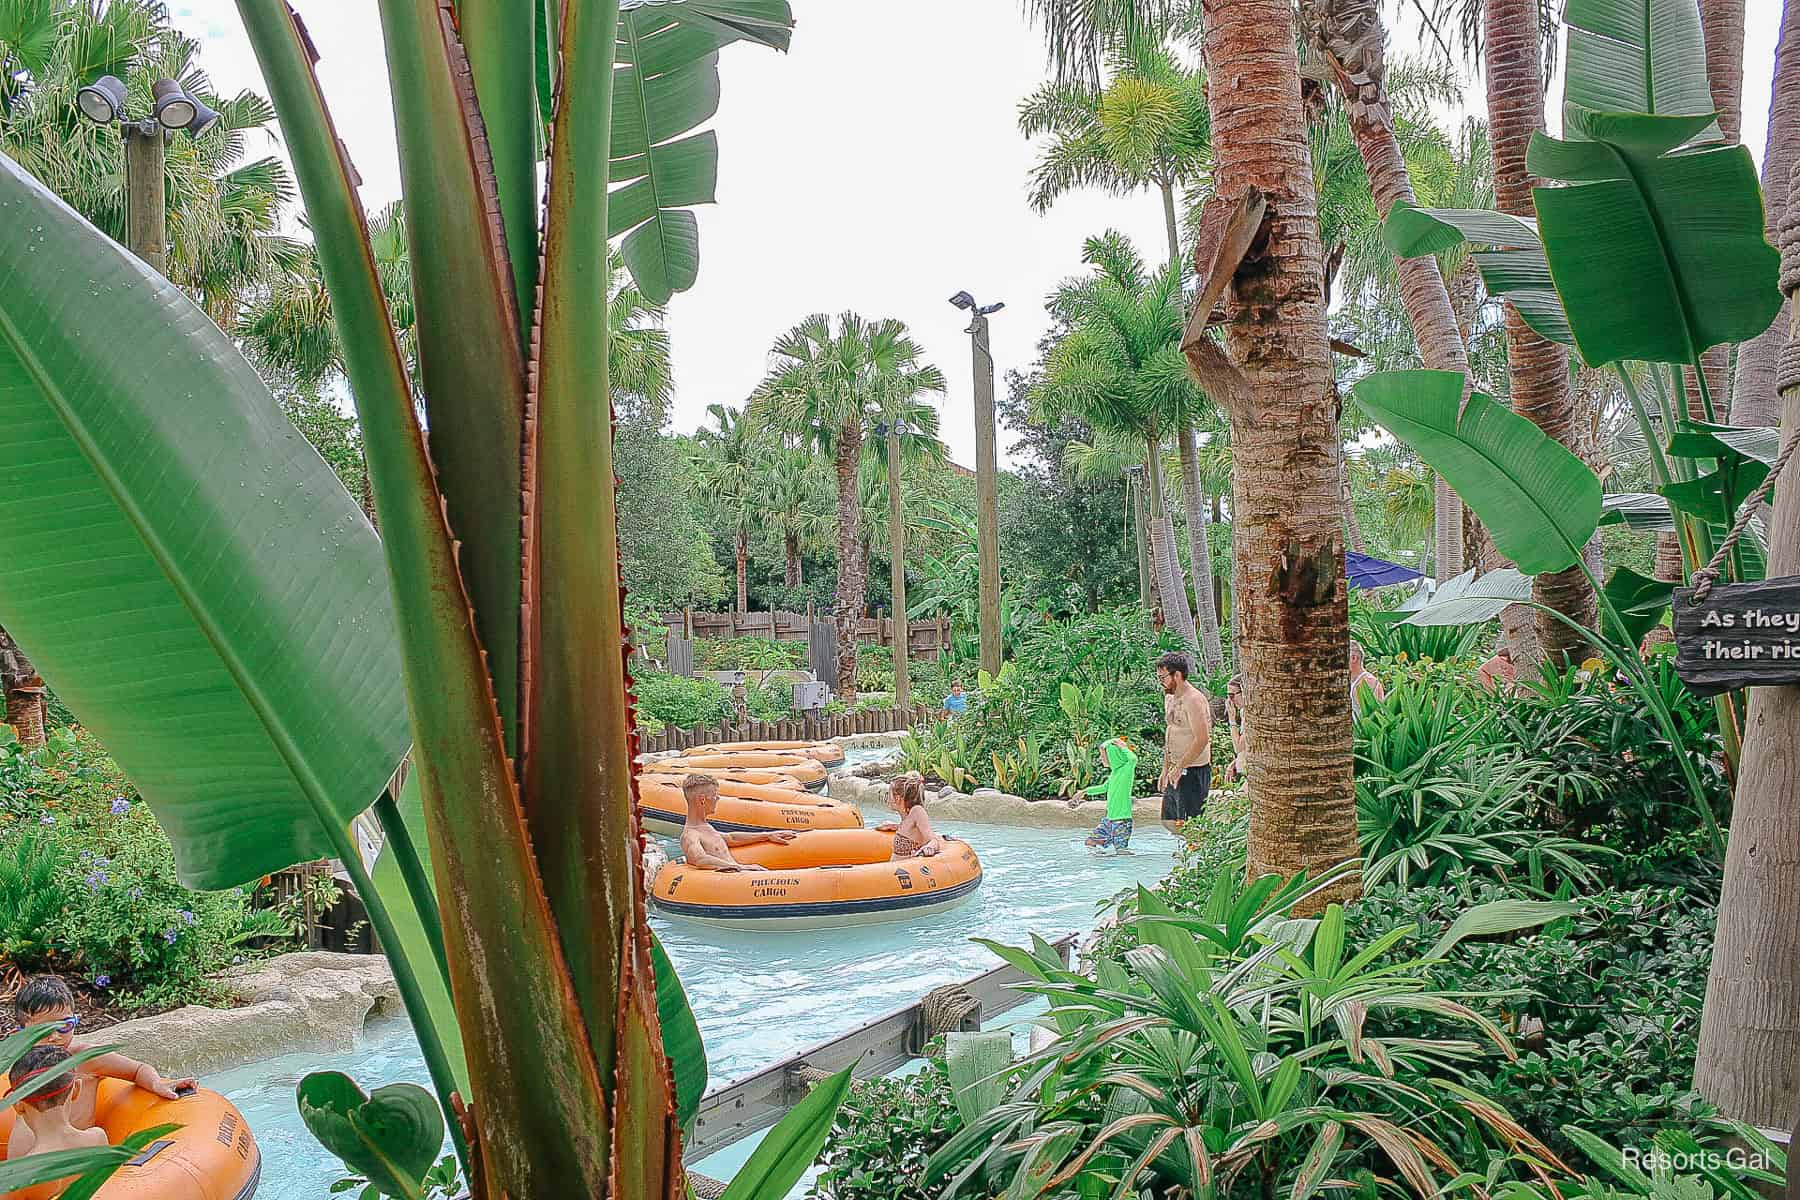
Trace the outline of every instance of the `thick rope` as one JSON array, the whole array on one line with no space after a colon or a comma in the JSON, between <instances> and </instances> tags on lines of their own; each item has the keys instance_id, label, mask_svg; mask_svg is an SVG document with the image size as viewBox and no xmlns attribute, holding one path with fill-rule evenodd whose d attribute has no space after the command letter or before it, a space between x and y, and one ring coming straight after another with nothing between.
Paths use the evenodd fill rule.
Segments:
<instances>
[{"instance_id":1,"label":"thick rope","mask_svg":"<svg viewBox=\"0 0 1800 1200\"><path fill-rule=\"evenodd\" d=\"M1768 476L1741 508L1736 519L1726 537L1707 564L1692 575L1690 605L1696 605L1704 601L1719 578L1723 564L1749 526L1751 520L1773 487L1785 467L1800 446L1800 435L1789 441L1771 465Z\"/></svg>"},{"instance_id":2,"label":"thick rope","mask_svg":"<svg viewBox=\"0 0 1800 1200\"><path fill-rule=\"evenodd\" d=\"M959 985L947 985L933 990L924 997L921 1006L925 1020L927 1036L932 1037L963 1030L967 1018L979 1016L982 1003Z\"/></svg>"}]
</instances>

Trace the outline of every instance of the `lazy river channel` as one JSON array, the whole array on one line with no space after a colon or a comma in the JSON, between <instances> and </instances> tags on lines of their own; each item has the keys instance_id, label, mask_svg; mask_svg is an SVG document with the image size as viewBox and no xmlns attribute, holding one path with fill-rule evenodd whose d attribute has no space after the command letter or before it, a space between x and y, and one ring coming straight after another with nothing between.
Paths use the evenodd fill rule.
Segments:
<instances>
[{"instance_id":1,"label":"lazy river channel","mask_svg":"<svg viewBox=\"0 0 1800 1200\"><path fill-rule=\"evenodd\" d=\"M946 824L939 828L974 844L984 867L984 883L971 901L948 913L886 924L777 933L743 933L654 917L653 925L684 981L705 1040L713 1088L921 998L929 989L989 970L998 962L974 937L1024 945L1034 932L1050 939L1092 927L1098 905L1135 882L1152 883L1169 873L1175 842L1161 827L1140 823L1129 856L1094 856L1084 849L1082 830ZM259 1196L324 1200L328 1187L345 1172L308 1134L295 1111L294 1088L302 1076L315 1070L343 1070L367 1088L401 1080L427 1084L425 1066L404 1020L373 1023L356 1051L339 1056L293 1055L250 1064L205 1080L241 1107L264 1153L264 1171ZM742 1144L694 1167L709 1174L726 1175L746 1151ZM871 825L891 817L868 809L864 815Z\"/></svg>"}]
</instances>

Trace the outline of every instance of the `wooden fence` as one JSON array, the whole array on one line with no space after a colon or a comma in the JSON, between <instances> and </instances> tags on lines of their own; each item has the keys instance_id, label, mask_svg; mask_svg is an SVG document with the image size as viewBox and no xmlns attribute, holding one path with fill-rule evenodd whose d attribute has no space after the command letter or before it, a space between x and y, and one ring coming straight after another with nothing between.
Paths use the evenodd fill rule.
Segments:
<instances>
[{"instance_id":1,"label":"wooden fence","mask_svg":"<svg viewBox=\"0 0 1800 1200\"><path fill-rule=\"evenodd\" d=\"M829 738L859 734L904 731L915 725L929 723L936 714L928 707L916 706L910 709L887 709L867 710L815 718L802 716L776 721L752 720L691 729L669 728L657 733L639 733L639 750L643 753L657 753L722 742L751 741L825 740Z\"/></svg>"},{"instance_id":2,"label":"wooden fence","mask_svg":"<svg viewBox=\"0 0 1800 1200\"><path fill-rule=\"evenodd\" d=\"M807 641L813 619L829 623L831 614L780 611L736 613L678 611L664 614L663 621L675 635L680 636L685 629L691 629L691 636L711 640L724 640L739 637L756 637L787 641ZM941 616L934 619L909 622L908 640L911 659L936 659L949 645L949 633L945 619ZM890 618L864 617L859 621L857 640L892 647L895 641L895 622Z\"/></svg>"}]
</instances>

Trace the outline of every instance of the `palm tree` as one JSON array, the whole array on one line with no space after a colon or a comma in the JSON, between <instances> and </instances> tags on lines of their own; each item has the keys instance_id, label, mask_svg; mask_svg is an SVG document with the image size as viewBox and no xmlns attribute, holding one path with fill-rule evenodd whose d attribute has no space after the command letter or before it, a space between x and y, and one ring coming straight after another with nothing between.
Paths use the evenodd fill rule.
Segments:
<instances>
[{"instance_id":1,"label":"palm tree","mask_svg":"<svg viewBox=\"0 0 1800 1200\"><path fill-rule=\"evenodd\" d=\"M1112 77L1102 89L1074 81L1045 84L1021 105L1020 128L1027 136L1051 135L1032 174L1031 204L1042 213L1062 194L1079 186L1099 186L1121 195L1151 186L1161 192L1170 263L1183 261L1175 195L1178 186L1188 194L1186 207L1193 212L1193 193L1204 186L1210 165L1210 128L1204 75L1181 66L1166 48L1140 38L1126 43L1115 52ZM1205 502L1195 482L1196 428L1184 420L1177 429L1182 465L1183 506L1188 530L1190 574L1197 603L1213 589L1205 540ZM1200 613L1200 638L1211 670L1221 666L1216 614Z\"/></svg>"},{"instance_id":2,"label":"palm tree","mask_svg":"<svg viewBox=\"0 0 1800 1200\"><path fill-rule=\"evenodd\" d=\"M696 431L695 439L702 451L695 461L706 489L707 502L722 516L725 530L733 539L736 580L736 612L748 612L748 545L762 508L757 467L770 448L758 425L741 409L730 409L714 403L706 409L714 424Z\"/></svg>"},{"instance_id":3,"label":"palm tree","mask_svg":"<svg viewBox=\"0 0 1800 1200\"><path fill-rule=\"evenodd\" d=\"M829 526L827 489L814 457L798 447L782 446L768 452L758 460L757 487L760 504L772 527L780 533L784 562L784 587L796 589L803 585L803 547L822 538Z\"/></svg>"},{"instance_id":4,"label":"palm tree","mask_svg":"<svg viewBox=\"0 0 1800 1200\"><path fill-rule=\"evenodd\" d=\"M1077 81L1098 84L1104 64L1123 46L1160 42L1168 35L1198 29L1198 4L1193 0L1025 0L1027 18L1043 27L1055 79L1060 82Z\"/></svg>"},{"instance_id":5,"label":"palm tree","mask_svg":"<svg viewBox=\"0 0 1800 1200\"><path fill-rule=\"evenodd\" d=\"M1043 376L1032 389L1033 419L1049 422L1070 415L1102 434L1137 443L1144 466L1155 589L1169 623L1190 646L1201 647L1179 568L1179 557L1164 499L1162 442L1170 433L1192 423L1207 402L1188 372L1179 348L1184 323L1180 263L1172 262L1154 274L1147 274L1142 260L1122 233L1110 231L1085 243L1083 257L1097 272L1066 282L1050 300L1051 312L1070 329L1049 351ZM1208 658L1218 654L1216 621Z\"/></svg>"},{"instance_id":6,"label":"palm tree","mask_svg":"<svg viewBox=\"0 0 1800 1200\"><path fill-rule=\"evenodd\" d=\"M1150 186L1161 194L1171 260L1180 257L1176 191L1200 187L1210 166L1210 136L1203 75L1182 67L1164 47L1140 42L1118 53L1110 79L1102 88L1075 82L1046 83L1020 104L1019 127L1027 137L1049 136L1031 173L1030 205L1041 214L1065 193L1083 187L1098 187L1122 196Z\"/></svg>"},{"instance_id":7,"label":"palm tree","mask_svg":"<svg viewBox=\"0 0 1800 1200\"><path fill-rule=\"evenodd\" d=\"M1779 245L1778 224L1787 210L1791 171L1800 153L1800 4L1790 0L1784 5L1776 56L1761 179L1765 205L1765 234L1772 244ZM1739 425L1776 425L1781 413L1776 377L1776 363L1785 342L1789 321L1788 301L1784 298L1783 308L1768 330L1738 347L1731 398L1730 421Z\"/></svg>"},{"instance_id":8,"label":"palm tree","mask_svg":"<svg viewBox=\"0 0 1800 1200\"><path fill-rule=\"evenodd\" d=\"M229 330L243 300L291 265L299 247L278 232L282 207L294 196L287 169L273 156L244 162L249 136L259 132L273 136L274 109L265 98L247 90L233 97L218 97L198 63L200 44L170 27L165 6L146 0L44 0L8 7L15 20L0 25L0 148L101 229L121 241L125 232L122 145L115 129L99 127L80 114L75 92L102 75L111 74L126 82L132 112L149 112L151 81L171 77L220 113L220 120L200 137L171 139L166 155L167 218L170 241L167 275L196 298L220 326Z\"/></svg>"},{"instance_id":9,"label":"palm tree","mask_svg":"<svg viewBox=\"0 0 1800 1200\"><path fill-rule=\"evenodd\" d=\"M855 698L857 627L863 615L867 580L861 540L861 498L857 484L865 439L874 426L904 411L921 396L945 391L945 378L939 368L922 362L923 350L898 319L871 320L847 311L835 320L823 313L811 315L777 339L772 349L773 366L753 397L759 419L771 427L799 435L811 446L833 457L836 480L836 544L838 579L834 604L837 650L837 692L845 699Z\"/></svg>"},{"instance_id":10,"label":"palm tree","mask_svg":"<svg viewBox=\"0 0 1800 1200\"><path fill-rule=\"evenodd\" d=\"M1378 218L1384 221L1395 203L1416 204L1386 87L1386 35L1376 0L1308 0L1302 6L1302 21L1311 41L1344 98L1345 115L1366 174ZM1467 354L1445 282L1435 259L1424 257L1395 261L1400 290L1425 367L1468 373ZM1440 581L1462 571L1462 520L1460 503L1446 483L1439 482L1436 527L1436 570Z\"/></svg>"},{"instance_id":11,"label":"palm tree","mask_svg":"<svg viewBox=\"0 0 1800 1200\"><path fill-rule=\"evenodd\" d=\"M346 366L329 293L320 271L316 249L305 245L290 270L279 276L241 312L235 332L246 355L266 377L280 380L300 391L316 391L347 377ZM417 380L418 345L405 212L401 202L393 202L369 220L369 238L382 291L390 309L409 376Z\"/></svg>"},{"instance_id":12,"label":"palm tree","mask_svg":"<svg viewBox=\"0 0 1800 1200\"><path fill-rule=\"evenodd\" d=\"M316 249L304 245L293 264L242 312L236 332L243 350L262 373L304 391L314 391L348 377L330 296L320 273ZM666 307L651 302L628 274L616 248L606 258L609 382L615 404L640 404L652 410L665 409L674 396ZM403 205L395 201L369 221L369 238L376 270L408 370L417 382L418 334L408 242L408 221Z\"/></svg>"},{"instance_id":13,"label":"palm tree","mask_svg":"<svg viewBox=\"0 0 1800 1200\"><path fill-rule=\"evenodd\" d=\"M1236 204L1255 188L1268 202L1257 255L1238 264L1224 292L1224 346L1205 339L1189 348L1189 360L1230 417L1234 466L1233 537L1236 572L1233 607L1248 695L1248 785L1253 798L1247 858L1251 874L1317 872L1347 862L1358 855L1347 668L1348 622L1343 566L1342 447L1322 285L1324 267L1289 0L1235 0L1231 5L1203 5L1205 52L1210 78L1230 84L1210 89L1216 195ZM1332 895L1355 895L1357 881L1344 875Z\"/></svg>"},{"instance_id":14,"label":"palm tree","mask_svg":"<svg viewBox=\"0 0 1800 1200\"><path fill-rule=\"evenodd\" d=\"M1531 194L1535 179L1526 166L1526 151L1533 134L1545 129L1544 76L1537 0L1485 0L1483 49L1497 208L1503 212L1535 220L1535 208ZM1537 335L1510 302L1505 306L1512 406L1556 440L1576 448L1576 408L1567 348ZM1597 607L1585 572L1580 565L1567 571L1534 578L1533 598L1582 626L1591 625ZM1542 612L1535 623L1539 647L1556 662L1585 653L1585 641L1567 625Z\"/></svg>"}]
</instances>

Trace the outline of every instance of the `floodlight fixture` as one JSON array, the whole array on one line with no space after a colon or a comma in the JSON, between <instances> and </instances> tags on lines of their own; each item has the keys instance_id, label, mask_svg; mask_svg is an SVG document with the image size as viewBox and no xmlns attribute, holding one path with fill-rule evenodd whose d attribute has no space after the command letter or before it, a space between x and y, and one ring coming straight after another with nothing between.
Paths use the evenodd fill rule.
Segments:
<instances>
[{"instance_id":1,"label":"floodlight fixture","mask_svg":"<svg viewBox=\"0 0 1800 1200\"><path fill-rule=\"evenodd\" d=\"M975 301L971 294L965 290L957 293L948 299L952 305L960 309L967 310L975 307Z\"/></svg>"},{"instance_id":2,"label":"floodlight fixture","mask_svg":"<svg viewBox=\"0 0 1800 1200\"><path fill-rule=\"evenodd\" d=\"M77 104L81 112L90 120L99 125L106 125L122 118L126 101L126 88L121 80L111 75L104 75L93 83L79 89L77 96Z\"/></svg>"},{"instance_id":3,"label":"floodlight fixture","mask_svg":"<svg viewBox=\"0 0 1800 1200\"><path fill-rule=\"evenodd\" d=\"M157 123L171 131L186 128L199 117L196 102L177 81L163 77L153 84L153 115Z\"/></svg>"}]
</instances>

